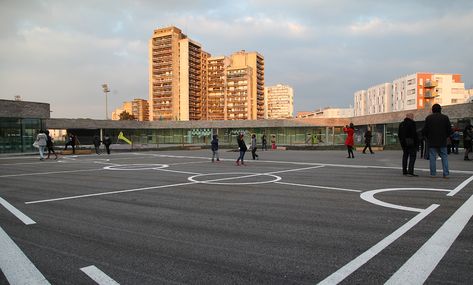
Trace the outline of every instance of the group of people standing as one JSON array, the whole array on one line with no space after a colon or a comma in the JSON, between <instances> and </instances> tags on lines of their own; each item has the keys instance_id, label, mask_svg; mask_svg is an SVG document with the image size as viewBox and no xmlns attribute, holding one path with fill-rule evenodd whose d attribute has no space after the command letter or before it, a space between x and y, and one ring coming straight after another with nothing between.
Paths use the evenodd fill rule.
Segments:
<instances>
[{"instance_id":1,"label":"group of people standing","mask_svg":"<svg viewBox=\"0 0 473 285\"><path fill-rule=\"evenodd\" d=\"M246 152L248 148L244 140L244 134L240 133L237 138L237 142L239 151L239 155L236 161L237 166L245 165L244 161L244 157ZM212 158L212 162L220 161L218 151L219 147L218 136L213 134L213 138L211 142ZM253 160L258 160L260 155L256 154L257 146L256 135L252 133L251 140L251 147L250 145ZM266 140L265 135L262 136L262 141L263 150L265 145Z\"/></svg>"},{"instance_id":2,"label":"group of people standing","mask_svg":"<svg viewBox=\"0 0 473 285\"><path fill-rule=\"evenodd\" d=\"M426 117L424 126L421 133L428 149L429 168L431 177L436 177L436 166L437 154L440 158L442 164L443 178L449 178L449 171L447 141L451 140L454 132L448 116L441 113L441 106L435 103L432 107L432 113ZM399 127L398 131L400 143L403 151L402 166L403 175L415 177L419 175L414 173L414 167L416 156L420 143L419 137L414 119L413 113L408 113L406 117ZM471 143L472 135L468 136L468 128L471 135L471 124L465 128L464 137L465 160L469 160L468 155L471 150Z\"/></svg>"}]
</instances>

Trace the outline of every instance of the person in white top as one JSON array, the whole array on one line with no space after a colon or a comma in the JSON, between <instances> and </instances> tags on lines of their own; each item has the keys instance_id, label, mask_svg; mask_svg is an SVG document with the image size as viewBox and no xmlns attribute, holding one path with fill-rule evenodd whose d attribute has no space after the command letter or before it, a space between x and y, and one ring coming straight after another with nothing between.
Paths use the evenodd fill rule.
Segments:
<instances>
[{"instance_id":1,"label":"person in white top","mask_svg":"<svg viewBox=\"0 0 473 285\"><path fill-rule=\"evenodd\" d=\"M47 135L46 135L44 130L40 130L36 138L36 139L35 143L37 144L39 151L40 156L40 160L44 160L44 152L45 148L47 145Z\"/></svg>"}]
</instances>

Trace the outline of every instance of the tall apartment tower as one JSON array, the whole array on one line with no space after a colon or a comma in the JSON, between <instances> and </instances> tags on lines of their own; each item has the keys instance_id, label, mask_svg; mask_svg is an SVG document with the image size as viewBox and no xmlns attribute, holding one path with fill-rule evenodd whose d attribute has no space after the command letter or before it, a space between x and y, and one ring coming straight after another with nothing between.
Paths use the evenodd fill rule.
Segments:
<instances>
[{"instance_id":1,"label":"tall apartment tower","mask_svg":"<svg viewBox=\"0 0 473 285\"><path fill-rule=\"evenodd\" d=\"M293 88L287 85L277 84L278 85L265 87L265 107L266 113L265 118L270 119L282 119L293 118L294 106L294 99Z\"/></svg>"},{"instance_id":2,"label":"tall apartment tower","mask_svg":"<svg viewBox=\"0 0 473 285\"><path fill-rule=\"evenodd\" d=\"M207 71L208 85L206 101L204 104L205 111L205 120L227 120L227 68L230 64L230 58L223 56L217 57L209 57L207 67L208 67Z\"/></svg>"},{"instance_id":3,"label":"tall apartment tower","mask_svg":"<svg viewBox=\"0 0 473 285\"><path fill-rule=\"evenodd\" d=\"M202 116L202 101L206 72L202 71L206 64L207 53L203 52L200 44L190 39L177 28L173 26L154 30L152 37L149 42L149 113L150 120L200 120Z\"/></svg>"},{"instance_id":4,"label":"tall apartment tower","mask_svg":"<svg viewBox=\"0 0 473 285\"><path fill-rule=\"evenodd\" d=\"M148 100L141 99L137 98L136 98L131 102L132 104L132 115L139 121L149 121L149 107Z\"/></svg>"},{"instance_id":5,"label":"tall apartment tower","mask_svg":"<svg viewBox=\"0 0 473 285\"><path fill-rule=\"evenodd\" d=\"M248 71L252 73L246 75L251 78L251 81L248 92L248 113L248 120L264 119L264 57L256 52L247 52L243 50L234 53L230 56L232 73L234 75L235 70L239 70L243 73Z\"/></svg>"}]
</instances>

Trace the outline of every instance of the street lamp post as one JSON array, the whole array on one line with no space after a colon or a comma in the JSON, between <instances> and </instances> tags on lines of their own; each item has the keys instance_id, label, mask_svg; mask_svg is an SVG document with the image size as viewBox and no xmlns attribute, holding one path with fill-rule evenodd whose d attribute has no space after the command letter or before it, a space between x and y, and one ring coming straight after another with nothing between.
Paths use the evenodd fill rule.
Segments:
<instances>
[{"instance_id":1,"label":"street lamp post","mask_svg":"<svg viewBox=\"0 0 473 285\"><path fill-rule=\"evenodd\" d=\"M103 92L105 93L106 109L106 117L107 121L109 119L108 114L108 104L107 93L111 92L110 91L109 88L107 84L102 84Z\"/></svg>"}]
</instances>

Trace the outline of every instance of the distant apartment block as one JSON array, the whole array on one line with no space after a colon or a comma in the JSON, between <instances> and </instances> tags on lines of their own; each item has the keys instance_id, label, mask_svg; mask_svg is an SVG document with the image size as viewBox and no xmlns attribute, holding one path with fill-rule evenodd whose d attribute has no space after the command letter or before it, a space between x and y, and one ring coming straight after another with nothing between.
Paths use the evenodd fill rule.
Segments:
<instances>
[{"instance_id":1,"label":"distant apartment block","mask_svg":"<svg viewBox=\"0 0 473 285\"><path fill-rule=\"evenodd\" d=\"M297 117L298 118L349 118L354 116L354 109L352 108L337 108L327 107L311 112L298 112Z\"/></svg>"},{"instance_id":2,"label":"distant apartment block","mask_svg":"<svg viewBox=\"0 0 473 285\"><path fill-rule=\"evenodd\" d=\"M149 112L148 101L144 99L141 99L137 98L132 101L128 101L124 102L122 106L116 109L112 112L112 120L120 120L120 115L124 112L126 112L131 115L136 119L134 120L143 121L148 121L149 119Z\"/></svg>"},{"instance_id":3,"label":"distant apartment block","mask_svg":"<svg viewBox=\"0 0 473 285\"><path fill-rule=\"evenodd\" d=\"M464 84L461 80L461 75L457 74L414 73L397 79L390 83L385 83L355 92L354 97L354 108L355 116L359 116L407 110L414 110L428 108L436 103L443 105L449 105L463 103L467 101L468 95L465 93Z\"/></svg>"},{"instance_id":4,"label":"distant apartment block","mask_svg":"<svg viewBox=\"0 0 473 285\"><path fill-rule=\"evenodd\" d=\"M293 88L287 85L277 84L278 85L265 87L265 118L270 119L282 119L293 118L294 114L294 97Z\"/></svg>"},{"instance_id":5,"label":"distant apartment block","mask_svg":"<svg viewBox=\"0 0 473 285\"><path fill-rule=\"evenodd\" d=\"M238 51L229 56L213 57L202 49L200 44L190 39L179 29L175 27L168 27L155 30L149 44L149 120L255 120L264 118L264 58L256 52Z\"/></svg>"},{"instance_id":6,"label":"distant apartment block","mask_svg":"<svg viewBox=\"0 0 473 285\"><path fill-rule=\"evenodd\" d=\"M122 106L116 109L112 112L112 120L120 120L120 114L124 112L124 111L131 115L132 113L132 103L131 101L129 102L123 102Z\"/></svg>"},{"instance_id":7,"label":"distant apartment block","mask_svg":"<svg viewBox=\"0 0 473 285\"><path fill-rule=\"evenodd\" d=\"M175 27L168 27L155 30L152 37L149 42L149 113L150 120L198 120L202 118L202 101L206 72L202 72L206 65L206 61L208 53L203 52L200 44L190 39L179 29Z\"/></svg>"},{"instance_id":8,"label":"distant apartment block","mask_svg":"<svg viewBox=\"0 0 473 285\"><path fill-rule=\"evenodd\" d=\"M141 121L149 121L149 105L147 100L135 98L132 102L132 113L131 113L135 118L136 120Z\"/></svg>"}]
</instances>

